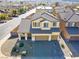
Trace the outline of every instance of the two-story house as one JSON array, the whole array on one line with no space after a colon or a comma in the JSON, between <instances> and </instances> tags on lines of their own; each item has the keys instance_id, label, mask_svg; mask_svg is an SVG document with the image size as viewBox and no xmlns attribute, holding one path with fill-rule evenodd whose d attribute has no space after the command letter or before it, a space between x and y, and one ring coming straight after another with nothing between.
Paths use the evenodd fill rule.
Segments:
<instances>
[{"instance_id":1,"label":"two-story house","mask_svg":"<svg viewBox=\"0 0 79 59\"><path fill-rule=\"evenodd\" d=\"M38 12L36 11L38 13L32 14L30 17L32 18L27 17L27 18L22 20L19 26L18 35L19 35L19 39L22 40L27 40L31 39L32 41L41 40L41 41L46 40L51 41L52 40L56 40L58 36L60 33L59 26L59 22L58 18L57 18L53 15L47 12L48 11L40 12L40 14L38 10Z\"/></svg>"},{"instance_id":2,"label":"two-story house","mask_svg":"<svg viewBox=\"0 0 79 59\"><path fill-rule=\"evenodd\" d=\"M61 17L61 18L65 23L65 27L64 27L66 31L70 37L70 38L75 37L79 37L79 11L78 10L76 11L73 9L69 7L65 8L66 7L59 8L61 7L57 8L56 10L59 14ZM63 35L65 34L64 32Z\"/></svg>"}]
</instances>

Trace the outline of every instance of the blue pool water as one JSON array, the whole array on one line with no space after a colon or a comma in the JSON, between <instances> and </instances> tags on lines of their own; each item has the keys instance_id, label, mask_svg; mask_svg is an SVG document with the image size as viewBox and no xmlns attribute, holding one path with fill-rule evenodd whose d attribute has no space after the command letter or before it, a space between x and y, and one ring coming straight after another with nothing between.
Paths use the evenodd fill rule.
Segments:
<instances>
[{"instance_id":1,"label":"blue pool water","mask_svg":"<svg viewBox=\"0 0 79 59\"><path fill-rule=\"evenodd\" d=\"M25 47L24 48L25 50L28 49L30 53L29 54L28 56L24 57L22 55L22 59L54 59L52 58L57 59L64 59L64 55L63 52L62 52L60 47L57 41L50 41L52 42L46 41L40 41L30 42L24 41ZM31 45L31 47L28 46Z\"/></svg>"},{"instance_id":2,"label":"blue pool water","mask_svg":"<svg viewBox=\"0 0 79 59\"><path fill-rule=\"evenodd\" d=\"M79 40L68 40L70 41L66 41L66 42L72 53L74 57L78 57L79 55Z\"/></svg>"}]
</instances>

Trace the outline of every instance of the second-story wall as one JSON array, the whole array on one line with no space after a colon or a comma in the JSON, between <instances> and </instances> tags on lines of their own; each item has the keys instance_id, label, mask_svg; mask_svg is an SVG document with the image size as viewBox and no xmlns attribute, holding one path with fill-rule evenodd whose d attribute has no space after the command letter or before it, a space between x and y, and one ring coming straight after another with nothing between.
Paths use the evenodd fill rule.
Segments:
<instances>
[{"instance_id":1,"label":"second-story wall","mask_svg":"<svg viewBox=\"0 0 79 59\"><path fill-rule=\"evenodd\" d=\"M52 28L59 28L59 22L57 21L53 21L45 20L41 18L38 19L33 21L32 22L32 28L39 28L43 30L50 30Z\"/></svg>"}]
</instances>

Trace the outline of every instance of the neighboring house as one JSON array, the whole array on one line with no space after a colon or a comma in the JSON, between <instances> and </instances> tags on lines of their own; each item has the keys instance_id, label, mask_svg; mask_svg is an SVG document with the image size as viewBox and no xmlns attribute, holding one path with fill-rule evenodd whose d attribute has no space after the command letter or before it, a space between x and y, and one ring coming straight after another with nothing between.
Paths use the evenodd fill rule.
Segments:
<instances>
[{"instance_id":1,"label":"neighboring house","mask_svg":"<svg viewBox=\"0 0 79 59\"><path fill-rule=\"evenodd\" d=\"M5 13L5 11L1 10L0 9L0 13Z\"/></svg>"},{"instance_id":2,"label":"neighboring house","mask_svg":"<svg viewBox=\"0 0 79 59\"><path fill-rule=\"evenodd\" d=\"M79 11L77 12L69 8L64 9L66 8L61 8L56 11L60 14L62 20L65 22L65 28L69 34L71 36L69 37L75 36L79 36Z\"/></svg>"},{"instance_id":3,"label":"neighboring house","mask_svg":"<svg viewBox=\"0 0 79 59\"><path fill-rule=\"evenodd\" d=\"M79 36L79 14L74 13L72 17L67 21L67 30L71 37L72 36Z\"/></svg>"},{"instance_id":4,"label":"neighboring house","mask_svg":"<svg viewBox=\"0 0 79 59\"><path fill-rule=\"evenodd\" d=\"M32 15L31 14L31 19L30 19L27 17L26 19L22 19L21 24L20 22L18 33L20 41L21 40L27 40L32 39L32 41L41 40L46 40L51 41L52 40L56 40L58 36L60 33L59 26L59 22L57 18L49 13L45 12L41 12L43 13L36 13Z\"/></svg>"},{"instance_id":5,"label":"neighboring house","mask_svg":"<svg viewBox=\"0 0 79 59\"><path fill-rule=\"evenodd\" d=\"M47 12L52 13L53 11L52 7L46 6L40 6L36 8L36 13Z\"/></svg>"}]
</instances>

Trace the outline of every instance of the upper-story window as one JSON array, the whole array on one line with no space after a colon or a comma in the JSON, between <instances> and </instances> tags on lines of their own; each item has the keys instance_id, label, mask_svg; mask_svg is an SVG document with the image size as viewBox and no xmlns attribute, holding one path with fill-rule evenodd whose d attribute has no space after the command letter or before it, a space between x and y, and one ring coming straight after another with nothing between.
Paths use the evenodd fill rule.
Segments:
<instances>
[{"instance_id":1,"label":"upper-story window","mask_svg":"<svg viewBox=\"0 0 79 59\"><path fill-rule=\"evenodd\" d=\"M36 27L36 22L33 22L33 27Z\"/></svg>"},{"instance_id":2,"label":"upper-story window","mask_svg":"<svg viewBox=\"0 0 79 59\"><path fill-rule=\"evenodd\" d=\"M53 26L56 26L58 24L55 22L53 22Z\"/></svg>"},{"instance_id":3,"label":"upper-story window","mask_svg":"<svg viewBox=\"0 0 79 59\"><path fill-rule=\"evenodd\" d=\"M68 25L68 27L75 27L75 22L69 22Z\"/></svg>"},{"instance_id":4,"label":"upper-story window","mask_svg":"<svg viewBox=\"0 0 79 59\"><path fill-rule=\"evenodd\" d=\"M44 28L48 28L48 23L44 23Z\"/></svg>"},{"instance_id":5,"label":"upper-story window","mask_svg":"<svg viewBox=\"0 0 79 59\"><path fill-rule=\"evenodd\" d=\"M40 27L40 23L36 22L33 22L33 27Z\"/></svg>"}]
</instances>

